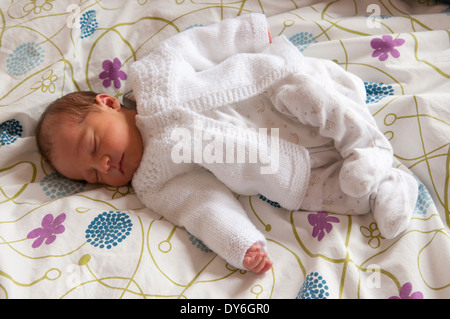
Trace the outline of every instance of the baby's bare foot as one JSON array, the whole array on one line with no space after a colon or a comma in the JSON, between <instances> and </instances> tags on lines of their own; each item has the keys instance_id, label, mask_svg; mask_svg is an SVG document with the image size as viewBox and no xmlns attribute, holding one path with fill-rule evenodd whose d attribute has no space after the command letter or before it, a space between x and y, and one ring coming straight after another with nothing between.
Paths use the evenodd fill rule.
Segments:
<instances>
[{"instance_id":1,"label":"baby's bare foot","mask_svg":"<svg viewBox=\"0 0 450 319\"><path fill-rule=\"evenodd\" d=\"M249 270L258 274L262 274L268 271L272 267L273 263L272 261L268 260L267 256L267 252L263 251L259 244L253 244L247 251L244 257L243 265Z\"/></svg>"}]
</instances>

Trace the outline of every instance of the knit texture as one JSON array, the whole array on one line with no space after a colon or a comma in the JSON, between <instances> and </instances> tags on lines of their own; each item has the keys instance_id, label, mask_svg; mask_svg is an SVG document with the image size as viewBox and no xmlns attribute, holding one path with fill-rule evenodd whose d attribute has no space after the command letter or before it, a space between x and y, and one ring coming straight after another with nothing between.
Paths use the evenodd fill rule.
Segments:
<instances>
[{"instance_id":1,"label":"knit texture","mask_svg":"<svg viewBox=\"0 0 450 319\"><path fill-rule=\"evenodd\" d=\"M130 74L137 103L137 124L142 134L144 145L144 155L140 166L136 172L132 182L137 195L145 205L161 214L173 223L184 227L235 267L242 268L243 257L247 249L257 241L266 246L264 237L248 219L243 209L230 190L240 194L253 195L260 193L289 209L299 209L309 180L309 157L305 148L285 141L279 141L279 162L273 174L261 174L265 162L250 163L193 163L174 163L171 153L176 143L172 137L173 132L179 128L187 129L194 135L195 124L202 123L202 132L214 130L224 136L233 131L233 145L248 157L251 152L263 153L251 132L201 115L203 111L245 100L263 92L276 82L298 69L302 63L302 57L294 46L284 37L278 38L269 46L267 21L262 14L250 14L237 19L231 19L212 26L185 31L162 43L146 57L132 65Z\"/></svg>"},{"instance_id":2,"label":"knit texture","mask_svg":"<svg viewBox=\"0 0 450 319\"><path fill-rule=\"evenodd\" d=\"M261 136L247 128L205 116L208 111L248 100L256 95L265 94L280 113L296 118L301 124L317 128L319 134L331 139L343 162L338 178L343 193L354 198L374 196L381 181L391 172L392 148L381 132L365 106L365 92L361 80L345 71L331 61L304 57L284 36L277 37L268 46L267 23L263 15L252 14L204 28L196 28L180 34L162 43L146 57L131 66L131 76L137 103L136 122L143 137L144 153L141 164L135 174L132 182L137 195L144 204L162 215L174 224L182 226L235 267L243 268L243 256L250 246L257 242L266 247L264 236L252 224L231 191L247 196L261 194L289 210L300 209L310 181L310 159L308 151L302 146L280 139L278 146L259 143ZM205 157L204 135L219 137L219 142L225 139L244 156L244 162L234 159L227 161L226 154L212 162ZM194 155L182 161L174 161L174 151L179 145L180 136ZM391 224L399 221L399 227L390 225L392 234L404 226L402 212L409 216L409 210L396 210L399 218L389 219ZM276 165L268 168L269 159L277 155ZM252 153L261 155L258 161L249 161ZM399 202L406 203L413 202L406 197ZM382 207L400 206L395 203Z\"/></svg>"}]
</instances>

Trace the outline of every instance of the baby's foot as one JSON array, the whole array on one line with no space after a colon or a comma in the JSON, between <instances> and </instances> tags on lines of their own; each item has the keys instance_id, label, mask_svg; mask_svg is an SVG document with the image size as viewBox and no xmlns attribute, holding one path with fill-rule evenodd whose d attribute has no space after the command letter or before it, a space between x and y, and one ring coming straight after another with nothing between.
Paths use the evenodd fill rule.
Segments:
<instances>
[{"instance_id":1,"label":"baby's foot","mask_svg":"<svg viewBox=\"0 0 450 319\"><path fill-rule=\"evenodd\" d=\"M392 154L389 149L375 148L369 149L360 149L349 157L345 159L340 172L339 178L342 191L348 195L355 198L359 198L367 194L372 191L374 186L378 185L383 177L389 174L392 166Z\"/></svg>"},{"instance_id":2,"label":"baby's foot","mask_svg":"<svg viewBox=\"0 0 450 319\"><path fill-rule=\"evenodd\" d=\"M388 239L394 238L407 229L410 223L411 217L413 213L417 199L418 193L418 184L413 176L398 169L393 168L388 177L381 181L374 201L372 207L373 214L382 236Z\"/></svg>"},{"instance_id":3,"label":"baby's foot","mask_svg":"<svg viewBox=\"0 0 450 319\"><path fill-rule=\"evenodd\" d=\"M272 261L268 260L267 256L267 252L263 251L260 245L256 243L249 248L246 253L244 257L243 264L245 268L253 272L258 274L262 274L268 271L272 267L273 263Z\"/></svg>"}]
</instances>

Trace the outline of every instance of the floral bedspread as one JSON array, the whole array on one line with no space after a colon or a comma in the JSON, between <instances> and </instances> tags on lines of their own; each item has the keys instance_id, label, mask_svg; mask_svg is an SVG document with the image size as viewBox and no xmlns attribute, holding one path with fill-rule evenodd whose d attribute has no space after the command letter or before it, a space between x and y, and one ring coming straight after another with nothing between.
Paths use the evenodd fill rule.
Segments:
<instances>
[{"instance_id":1,"label":"floral bedspread","mask_svg":"<svg viewBox=\"0 0 450 319\"><path fill-rule=\"evenodd\" d=\"M450 176L450 79L450 5L429 0L390 1L356 0L209 1L159 0L11 1L0 0L0 200L0 298L403 298L450 298L449 182ZM264 196L237 196L253 222L267 237L273 269L262 276L233 268L196 238L183 229L174 226L141 204L130 187L107 187L69 180L57 174L42 160L35 145L34 130L38 117L48 103L68 92L86 90L108 93L121 99L132 89L128 80L129 66L163 39L189 28L205 25L250 12L261 12L267 15L273 36L284 34L305 55L329 59L362 78L366 86L368 106L382 131L393 145L397 166L413 174L420 182L419 197L410 228L396 239L387 240L381 236L371 214L356 217L332 214L328 212L287 211Z\"/></svg>"}]
</instances>

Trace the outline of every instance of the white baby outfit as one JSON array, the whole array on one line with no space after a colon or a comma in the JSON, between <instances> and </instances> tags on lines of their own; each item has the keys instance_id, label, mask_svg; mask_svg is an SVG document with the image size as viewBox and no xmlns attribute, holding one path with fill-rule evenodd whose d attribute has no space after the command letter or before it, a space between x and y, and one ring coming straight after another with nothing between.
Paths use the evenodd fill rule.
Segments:
<instances>
[{"instance_id":1,"label":"white baby outfit","mask_svg":"<svg viewBox=\"0 0 450 319\"><path fill-rule=\"evenodd\" d=\"M390 239L407 228L417 198L418 186L413 177L392 167L392 149L365 106L365 90L362 81L330 61L305 57L282 35L269 44L267 20L263 14L249 14L238 18L226 20L211 26L187 30L163 42L145 57L131 65L131 76L137 107L136 123L143 137L144 151L142 161L132 180L136 194L143 203L176 225L182 226L235 267L241 268L245 252L256 242L266 249L266 239L249 220L233 192L243 195L261 194L289 210L319 210L347 214L362 214L372 211L382 234ZM275 129L279 129L279 139L270 139ZM256 130L263 127L269 129L267 135Z\"/></svg>"}]
</instances>

